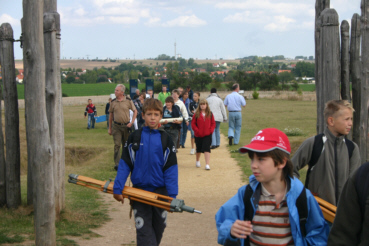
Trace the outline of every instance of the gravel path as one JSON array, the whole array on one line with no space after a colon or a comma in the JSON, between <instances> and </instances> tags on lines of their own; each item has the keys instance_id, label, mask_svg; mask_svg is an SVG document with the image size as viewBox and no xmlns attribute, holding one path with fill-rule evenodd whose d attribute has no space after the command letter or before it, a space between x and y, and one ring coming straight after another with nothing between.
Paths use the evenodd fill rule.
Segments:
<instances>
[{"instance_id":1,"label":"gravel path","mask_svg":"<svg viewBox=\"0 0 369 246\"><path fill-rule=\"evenodd\" d=\"M238 188L242 186L241 175L241 171L235 160L231 158L227 146L227 140L225 136L221 134L221 146L214 150L212 150L210 162L211 171L204 170L205 164L204 156L202 155L200 160L201 164L201 168L195 168L195 155L190 155L190 134L188 133L186 149L179 149L177 156L179 164L179 193L178 198L183 199L187 205L203 212L203 214L179 213L168 213L168 224L161 243L162 246L190 246L197 245L206 246L217 245L217 232L214 217L219 207L237 192ZM134 220L129 218L129 213L130 207L127 199L123 205L115 201L111 195L100 193L109 206L109 215L112 219L101 227L93 230L102 237L89 239L73 238L79 245L97 246L104 245L135 245L136 239Z\"/></svg>"}]
</instances>

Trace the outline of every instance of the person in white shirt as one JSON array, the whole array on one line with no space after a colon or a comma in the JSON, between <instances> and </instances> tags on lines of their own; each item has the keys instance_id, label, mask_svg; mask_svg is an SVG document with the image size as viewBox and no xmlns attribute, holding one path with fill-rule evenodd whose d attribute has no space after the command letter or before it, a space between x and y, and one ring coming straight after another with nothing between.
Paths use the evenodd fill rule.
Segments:
<instances>
[{"instance_id":1,"label":"person in white shirt","mask_svg":"<svg viewBox=\"0 0 369 246\"><path fill-rule=\"evenodd\" d=\"M174 100L175 106L176 104L179 108L185 121L187 126L189 125L189 117L185 104L180 100L179 99L179 95L180 95L178 90L176 89L175 88L172 92L172 96ZM179 141L180 137L179 136L177 143L175 143L178 150L179 146Z\"/></svg>"}]
</instances>

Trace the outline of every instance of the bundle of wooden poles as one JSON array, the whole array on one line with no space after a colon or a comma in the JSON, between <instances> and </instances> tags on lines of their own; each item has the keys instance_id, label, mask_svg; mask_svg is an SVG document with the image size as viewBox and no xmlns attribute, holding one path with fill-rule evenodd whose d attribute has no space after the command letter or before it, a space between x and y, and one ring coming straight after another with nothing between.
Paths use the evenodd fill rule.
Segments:
<instances>
[{"instance_id":1,"label":"bundle of wooden poles","mask_svg":"<svg viewBox=\"0 0 369 246\"><path fill-rule=\"evenodd\" d=\"M162 195L155 193L135 188L127 186L125 186L122 193L123 197L131 200L136 201L143 203L163 209L169 212L182 212L184 211L192 213L197 213L201 214L202 212L194 209L194 208L185 205L184 200L171 198L172 197ZM106 193L113 194L113 187L114 183L110 181L102 181L87 177L75 174L69 174L68 182L104 192Z\"/></svg>"},{"instance_id":2,"label":"bundle of wooden poles","mask_svg":"<svg viewBox=\"0 0 369 246\"><path fill-rule=\"evenodd\" d=\"M336 206L335 206L328 202L316 196L314 196L318 203L322 211L324 217L326 221L328 221L331 223L333 223L335 217L336 211Z\"/></svg>"}]
</instances>

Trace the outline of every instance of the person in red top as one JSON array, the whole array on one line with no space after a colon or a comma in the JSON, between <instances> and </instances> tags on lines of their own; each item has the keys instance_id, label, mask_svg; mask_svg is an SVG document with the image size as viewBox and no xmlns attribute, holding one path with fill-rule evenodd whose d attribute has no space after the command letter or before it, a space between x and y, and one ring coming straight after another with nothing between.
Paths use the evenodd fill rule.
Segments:
<instances>
[{"instance_id":1,"label":"person in red top","mask_svg":"<svg viewBox=\"0 0 369 246\"><path fill-rule=\"evenodd\" d=\"M208 103L205 99L200 101L198 110L196 110L191 123L192 130L194 131L196 147L196 167L200 167L200 161L199 161L201 153L204 153L206 164L205 169L210 170L209 162L210 160L210 148L212 140L212 134L215 128L215 122L214 117L210 110Z\"/></svg>"},{"instance_id":2,"label":"person in red top","mask_svg":"<svg viewBox=\"0 0 369 246\"><path fill-rule=\"evenodd\" d=\"M94 128L95 124L95 118L94 118L97 114L96 108L94 104L92 104L92 100L90 99L88 99L88 104L84 113L84 115L85 119L88 113L88 124L87 129Z\"/></svg>"}]
</instances>

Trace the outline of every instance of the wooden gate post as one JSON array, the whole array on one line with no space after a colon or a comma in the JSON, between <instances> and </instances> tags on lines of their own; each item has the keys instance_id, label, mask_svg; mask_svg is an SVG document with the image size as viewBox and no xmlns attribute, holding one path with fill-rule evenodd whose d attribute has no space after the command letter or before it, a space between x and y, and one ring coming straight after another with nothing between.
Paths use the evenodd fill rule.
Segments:
<instances>
[{"instance_id":1,"label":"wooden gate post","mask_svg":"<svg viewBox=\"0 0 369 246\"><path fill-rule=\"evenodd\" d=\"M362 67L361 72L361 99L360 122L360 132L361 132L359 144L362 164L367 161L367 142L368 136L367 138L368 130L368 103L369 103L368 99L369 95L368 91L369 81L369 19L369 0L361 0L361 33L362 37L361 56Z\"/></svg>"},{"instance_id":2,"label":"wooden gate post","mask_svg":"<svg viewBox=\"0 0 369 246\"><path fill-rule=\"evenodd\" d=\"M21 203L20 171L20 151L19 128L19 121L18 98L15 73L14 51L13 44L14 46L13 29L9 23L5 23L0 26L0 52L2 68L4 91L5 124L6 152L6 165L5 169L6 173L6 195L7 207L12 208L17 208Z\"/></svg>"},{"instance_id":3,"label":"wooden gate post","mask_svg":"<svg viewBox=\"0 0 369 246\"><path fill-rule=\"evenodd\" d=\"M351 30L350 53L350 71L352 83L352 104L355 111L353 117L353 131L352 135L353 137L353 141L359 145L360 131L360 122L361 100L361 80L360 76L361 66L360 55L361 33L360 17L358 14L354 14L351 20Z\"/></svg>"},{"instance_id":4,"label":"wooden gate post","mask_svg":"<svg viewBox=\"0 0 369 246\"><path fill-rule=\"evenodd\" d=\"M43 24L44 0L23 0L23 14L22 27L24 44L23 51L23 59L26 60L27 70L25 67L25 100L26 124L28 153L29 162L32 167L33 187L34 191L33 196L35 236L36 245L56 246L55 217L55 193L53 169L53 150L50 141L49 127L46 113L45 90L45 60L44 41Z\"/></svg>"},{"instance_id":5,"label":"wooden gate post","mask_svg":"<svg viewBox=\"0 0 369 246\"><path fill-rule=\"evenodd\" d=\"M321 86L321 67L320 62L321 62L320 58L321 50L320 42L321 20L321 12L325 9L330 7L330 0L316 0L315 9L315 65L315 83L316 87L317 109L317 125L316 129L318 134L322 132L324 128L325 123L324 122L323 110L324 110L323 89Z\"/></svg>"},{"instance_id":6,"label":"wooden gate post","mask_svg":"<svg viewBox=\"0 0 369 246\"><path fill-rule=\"evenodd\" d=\"M340 98L340 89L339 91L340 83L340 48L339 27L339 23L337 11L333 9L324 9L321 14L321 26L320 37L321 63L320 72L322 95L322 99L323 99L320 103L324 105L327 101L336 99L336 100ZM320 125L321 132L323 131L326 124L322 122L324 124Z\"/></svg>"}]
</instances>

